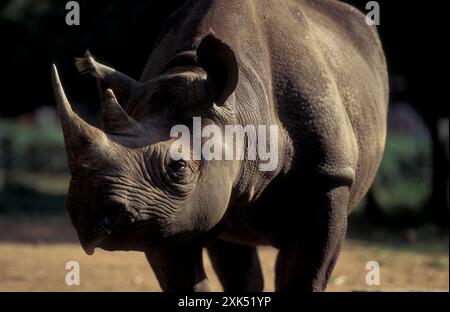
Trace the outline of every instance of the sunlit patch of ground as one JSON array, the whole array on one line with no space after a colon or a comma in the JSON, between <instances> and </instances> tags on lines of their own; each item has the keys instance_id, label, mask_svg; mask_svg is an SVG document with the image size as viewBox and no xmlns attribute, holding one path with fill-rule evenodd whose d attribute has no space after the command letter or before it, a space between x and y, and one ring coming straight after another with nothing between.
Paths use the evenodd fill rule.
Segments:
<instances>
[{"instance_id":1,"label":"sunlit patch of ground","mask_svg":"<svg viewBox=\"0 0 450 312\"><path fill-rule=\"evenodd\" d=\"M93 256L86 256L78 244L70 226L58 225L42 227L22 224L15 227L0 225L0 287L0 291L160 291L159 286L143 254L136 252L108 252L98 249ZM417 248L414 244L404 247L388 246L357 240L348 240L344 247L329 285L328 291L350 291L354 290L385 291L429 290L449 291L449 263L448 248ZM273 291L274 267L276 252L273 248L259 248L264 271L265 291ZM81 285L70 287L65 284L66 261L79 261L81 268ZM381 271L381 286L367 286L365 282L366 271L365 264L372 259L379 262ZM209 260L205 254L207 272L214 290L222 290L211 268Z\"/></svg>"}]
</instances>

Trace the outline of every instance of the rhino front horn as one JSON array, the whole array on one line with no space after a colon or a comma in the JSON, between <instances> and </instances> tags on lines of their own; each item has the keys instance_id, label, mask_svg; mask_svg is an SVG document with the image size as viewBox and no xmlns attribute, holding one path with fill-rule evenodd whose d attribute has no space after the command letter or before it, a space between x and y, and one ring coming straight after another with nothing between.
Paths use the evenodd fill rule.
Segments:
<instances>
[{"instance_id":1,"label":"rhino front horn","mask_svg":"<svg viewBox=\"0 0 450 312\"><path fill-rule=\"evenodd\" d=\"M61 121L65 144L69 161L69 166L72 171L79 165L83 163L81 156L86 152L82 150L88 147L92 147L97 145L106 137L102 131L90 125L80 118L73 110L67 98L60 80L56 66L53 63L52 70L52 80L53 88L58 110Z\"/></svg>"}]
</instances>

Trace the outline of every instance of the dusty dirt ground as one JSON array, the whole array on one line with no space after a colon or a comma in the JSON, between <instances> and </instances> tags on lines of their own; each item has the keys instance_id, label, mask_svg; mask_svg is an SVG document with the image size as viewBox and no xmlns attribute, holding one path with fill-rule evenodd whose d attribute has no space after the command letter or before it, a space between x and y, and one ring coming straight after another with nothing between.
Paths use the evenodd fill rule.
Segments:
<instances>
[{"instance_id":1,"label":"dusty dirt ground","mask_svg":"<svg viewBox=\"0 0 450 312\"><path fill-rule=\"evenodd\" d=\"M108 252L97 249L93 256L87 256L82 250L70 225L0 224L0 291L160 291L160 287L143 254L136 252ZM418 248L414 245L400 246L382 244L360 240L347 239L327 291L449 291L449 263L448 246L437 248ZM274 267L276 252L273 248L262 247L259 251L264 272L265 291L273 291ZM365 282L366 270L366 263L372 260L379 261L381 273L381 286L367 286ZM80 286L66 286L65 281L66 271L65 266L68 261L79 261L81 281ZM221 287L212 269L208 258L205 253L205 266L214 291L220 291Z\"/></svg>"}]
</instances>

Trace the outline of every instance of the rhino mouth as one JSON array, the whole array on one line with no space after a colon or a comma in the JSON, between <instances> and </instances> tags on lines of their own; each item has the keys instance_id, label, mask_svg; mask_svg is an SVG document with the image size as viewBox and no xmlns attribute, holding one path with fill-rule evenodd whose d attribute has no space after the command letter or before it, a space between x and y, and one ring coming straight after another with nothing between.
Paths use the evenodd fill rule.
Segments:
<instances>
[{"instance_id":1,"label":"rhino mouth","mask_svg":"<svg viewBox=\"0 0 450 312\"><path fill-rule=\"evenodd\" d=\"M114 203L108 202L109 212L104 211L97 215L87 215L75 217L74 225L77 231L80 243L82 248L87 255L93 255L97 247L109 251L130 251L163 250L179 244L179 243L190 239L192 235L191 231L180 233L174 233L172 224L165 219L155 215L140 215L131 210L124 210L123 207L114 208ZM90 220L81 222L77 220Z\"/></svg>"},{"instance_id":2,"label":"rhino mouth","mask_svg":"<svg viewBox=\"0 0 450 312\"><path fill-rule=\"evenodd\" d=\"M82 240L80 240L81 245L83 249L87 255L93 255L95 251L95 248L99 247L107 238L108 237L95 237L97 238Z\"/></svg>"},{"instance_id":3,"label":"rhino mouth","mask_svg":"<svg viewBox=\"0 0 450 312\"><path fill-rule=\"evenodd\" d=\"M123 234L127 232L129 228L135 221L135 217L130 216L126 214L120 214L115 216L113 215L104 217L102 220L92 227L90 231L86 233L84 232L79 232L80 243L83 249L87 255L93 255L97 247L103 248L103 246L114 245L114 242L118 243L123 240Z\"/></svg>"}]
</instances>

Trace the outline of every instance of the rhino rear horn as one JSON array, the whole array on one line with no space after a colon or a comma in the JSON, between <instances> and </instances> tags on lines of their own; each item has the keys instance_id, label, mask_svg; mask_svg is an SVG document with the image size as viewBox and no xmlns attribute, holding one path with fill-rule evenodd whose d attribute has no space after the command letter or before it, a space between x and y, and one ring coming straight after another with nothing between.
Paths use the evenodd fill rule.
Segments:
<instances>
[{"instance_id":1,"label":"rhino rear horn","mask_svg":"<svg viewBox=\"0 0 450 312\"><path fill-rule=\"evenodd\" d=\"M82 155L86 154L84 149L101 147L101 143L106 137L102 131L88 124L74 112L66 95L58 74L57 68L54 64L52 67L52 81L54 93L61 122L67 154L69 162L69 166L72 171L75 170L84 163Z\"/></svg>"},{"instance_id":2,"label":"rhino rear horn","mask_svg":"<svg viewBox=\"0 0 450 312\"><path fill-rule=\"evenodd\" d=\"M138 122L128 115L126 111L122 107L119 103L112 89L107 89L102 104L102 127L105 132L109 134L130 135L136 135L142 133L142 129Z\"/></svg>"},{"instance_id":3,"label":"rhino rear horn","mask_svg":"<svg viewBox=\"0 0 450 312\"><path fill-rule=\"evenodd\" d=\"M100 96L102 103L105 99L104 96L107 89L113 89L119 100L123 105L127 105L130 94L134 88L136 88L140 83L128 76L112 68L97 62L92 56L88 50L83 58L75 58L75 64L79 72L83 74L89 74L96 78Z\"/></svg>"}]
</instances>

